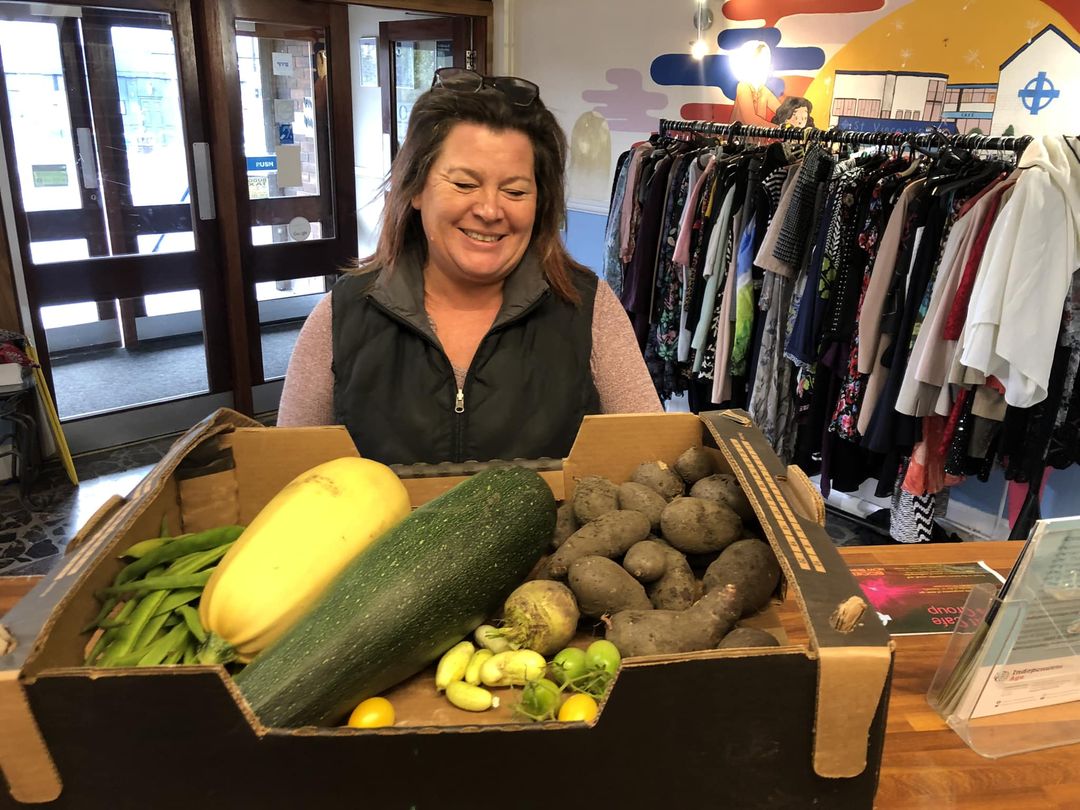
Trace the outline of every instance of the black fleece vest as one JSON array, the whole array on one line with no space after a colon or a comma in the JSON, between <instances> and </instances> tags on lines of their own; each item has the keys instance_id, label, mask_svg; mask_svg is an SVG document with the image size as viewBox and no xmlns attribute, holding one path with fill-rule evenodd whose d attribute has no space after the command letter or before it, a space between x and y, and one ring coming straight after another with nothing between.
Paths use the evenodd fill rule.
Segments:
<instances>
[{"instance_id":1,"label":"black fleece vest","mask_svg":"<svg viewBox=\"0 0 1080 810\"><path fill-rule=\"evenodd\" d=\"M572 272L573 281L583 301L579 307L563 301L550 290L534 257L529 253L505 281L502 308L476 351L460 396L452 367L435 335L423 307L423 277L416 257L402 259L392 273L345 276L335 285L332 296L334 411L336 423L346 425L361 455L387 464L551 457L567 456L584 415L600 412L599 396L590 372L593 308L598 279L591 273Z\"/></svg>"}]
</instances>

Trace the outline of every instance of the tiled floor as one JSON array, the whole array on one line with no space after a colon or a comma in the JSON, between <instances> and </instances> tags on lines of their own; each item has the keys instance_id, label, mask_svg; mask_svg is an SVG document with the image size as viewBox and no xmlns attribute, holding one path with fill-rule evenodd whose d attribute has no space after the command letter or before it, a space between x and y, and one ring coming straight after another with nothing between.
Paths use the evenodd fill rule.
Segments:
<instances>
[{"instance_id":1,"label":"tiled floor","mask_svg":"<svg viewBox=\"0 0 1080 810\"><path fill-rule=\"evenodd\" d=\"M75 461L77 474L81 482L78 488L71 485L59 464L49 463L26 497L22 497L17 483L0 484L0 575L25 575L46 573L59 558L67 542L75 533L110 496L127 494L171 445L176 437L166 437L78 457Z\"/></svg>"}]
</instances>

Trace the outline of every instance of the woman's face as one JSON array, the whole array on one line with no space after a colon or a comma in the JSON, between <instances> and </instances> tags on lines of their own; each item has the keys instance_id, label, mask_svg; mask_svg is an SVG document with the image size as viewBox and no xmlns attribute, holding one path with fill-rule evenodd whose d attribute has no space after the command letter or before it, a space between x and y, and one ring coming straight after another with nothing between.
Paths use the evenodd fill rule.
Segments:
<instances>
[{"instance_id":1,"label":"woman's face","mask_svg":"<svg viewBox=\"0 0 1080 810\"><path fill-rule=\"evenodd\" d=\"M805 127L807 125L808 117L808 110L804 107L797 107L786 122L787 123L794 127L799 128Z\"/></svg>"},{"instance_id":2,"label":"woman's face","mask_svg":"<svg viewBox=\"0 0 1080 810\"><path fill-rule=\"evenodd\" d=\"M527 135L515 130L496 132L484 126L470 123L458 123L450 130L419 194L412 199L412 207L420 211L424 230L428 240L428 268L459 282L483 284L503 279L516 267L529 245L536 213L537 193L533 167L534 157L532 145Z\"/></svg>"}]
</instances>

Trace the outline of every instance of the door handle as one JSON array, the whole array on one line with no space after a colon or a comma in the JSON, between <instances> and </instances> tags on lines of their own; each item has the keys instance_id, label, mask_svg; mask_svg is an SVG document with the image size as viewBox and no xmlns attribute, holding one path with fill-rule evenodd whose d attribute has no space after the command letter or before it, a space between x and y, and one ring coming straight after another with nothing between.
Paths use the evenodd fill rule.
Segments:
<instances>
[{"instance_id":1,"label":"door handle","mask_svg":"<svg viewBox=\"0 0 1080 810\"><path fill-rule=\"evenodd\" d=\"M216 216L216 207L213 189L212 176L212 168L209 142L194 142L192 146L196 196L199 219L204 220L214 220Z\"/></svg>"},{"instance_id":2,"label":"door handle","mask_svg":"<svg viewBox=\"0 0 1080 810\"><path fill-rule=\"evenodd\" d=\"M98 178L92 131L90 128L78 127L76 133L79 162L83 185L86 190L94 190L98 188Z\"/></svg>"}]
</instances>

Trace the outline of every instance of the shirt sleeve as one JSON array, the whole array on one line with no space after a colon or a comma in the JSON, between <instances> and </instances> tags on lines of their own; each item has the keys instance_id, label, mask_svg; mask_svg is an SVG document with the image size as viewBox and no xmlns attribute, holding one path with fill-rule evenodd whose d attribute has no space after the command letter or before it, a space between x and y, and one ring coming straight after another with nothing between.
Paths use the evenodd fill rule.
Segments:
<instances>
[{"instance_id":1,"label":"shirt sleeve","mask_svg":"<svg viewBox=\"0 0 1080 810\"><path fill-rule=\"evenodd\" d=\"M302 327L289 362L279 406L277 425L285 428L333 424L332 318L331 292L315 306Z\"/></svg>"},{"instance_id":2,"label":"shirt sleeve","mask_svg":"<svg viewBox=\"0 0 1080 810\"><path fill-rule=\"evenodd\" d=\"M663 409L639 348L628 317L610 287L605 282L599 281L593 308L591 368L593 379L600 397L602 413L631 413L662 412Z\"/></svg>"}]
</instances>

